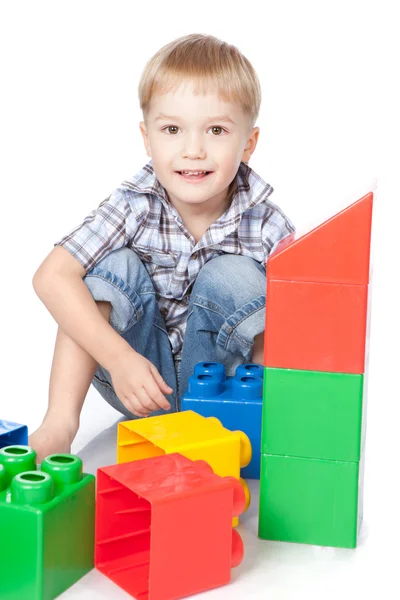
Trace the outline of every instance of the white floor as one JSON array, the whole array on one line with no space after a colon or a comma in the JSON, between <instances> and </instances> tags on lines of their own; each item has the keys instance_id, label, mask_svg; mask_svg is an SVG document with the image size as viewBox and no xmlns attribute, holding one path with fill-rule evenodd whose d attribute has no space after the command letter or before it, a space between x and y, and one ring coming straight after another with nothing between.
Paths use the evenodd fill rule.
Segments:
<instances>
[{"instance_id":1,"label":"white floor","mask_svg":"<svg viewBox=\"0 0 400 600\"><path fill-rule=\"evenodd\" d=\"M245 558L241 565L232 571L231 584L193 597L214 600L253 598L269 598L274 600L327 599L353 599L380 593L388 600L400 598L400 586L398 582L399 555L393 521L398 500L392 495L386 496L388 488L379 486L386 478L386 473L373 458L369 461L368 448L364 496L365 519L362 526L358 549L351 550L296 544L263 541L257 538L259 482L250 480L252 503L247 513L241 517L241 524L238 529L243 539L245 547ZM85 471L95 474L97 467L115 463L116 434L118 414L108 407L93 390L89 393L84 409L81 428L72 450L83 458ZM94 569L60 597L67 599L94 599L120 600L131 597ZM93 417L96 410L96 422Z\"/></svg>"}]
</instances>

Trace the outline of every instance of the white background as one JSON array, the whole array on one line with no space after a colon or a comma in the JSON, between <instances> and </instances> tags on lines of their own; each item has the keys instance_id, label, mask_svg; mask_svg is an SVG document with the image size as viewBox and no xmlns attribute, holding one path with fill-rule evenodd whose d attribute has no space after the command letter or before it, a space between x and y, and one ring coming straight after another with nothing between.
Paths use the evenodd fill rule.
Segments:
<instances>
[{"instance_id":1,"label":"white background","mask_svg":"<svg viewBox=\"0 0 400 600\"><path fill-rule=\"evenodd\" d=\"M246 561L234 571L232 585L208 593L204 598L270 598L275 600L309 598L352 598L382 592L387 599L399 598L398 567L399 550L398 441L399 412L398 359L399 317L398 252L400 102L399 81L399 20L394 10L397 2L307 2L254 2L154 2L70 0L66 1L1 1L0 26L1 84L1 227L2 387L0 399L0 418L27 423L31 431L39 425L45 411L56 324L34 292L31 282L34 272L57 240L79 222L125 179L133 175L148 161L139 131L140 111L136 91L144 63L162 46L179 36L194 32L212 34L236 46L249 58L258 73L263 93L259 143L249 165L276 189L271 199L283 208L299 229L334 214L337 209L361 197L376 186L373 241L373 279L369 393L364 502L365 519L358 549L354 551L257 541L257 486L253 485L254 503L239 527L246 545ZM72 450L77 451L119 417L92 389L84 409L80 432ZM66 598L121 598L129 597L95 570L65 594ZM115 427L83 451L88 471L102 465L107 456L96 453L100 446L112 463Z\"/></svg>"}]
</instances>

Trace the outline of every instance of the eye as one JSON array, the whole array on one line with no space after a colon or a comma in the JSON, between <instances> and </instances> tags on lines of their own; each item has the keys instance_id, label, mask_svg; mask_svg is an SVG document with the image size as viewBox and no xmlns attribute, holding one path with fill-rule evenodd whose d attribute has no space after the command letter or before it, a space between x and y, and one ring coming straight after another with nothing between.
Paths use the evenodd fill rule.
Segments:
<instances>
[{"instance_id":1,"label":"eye","mask_svg":"<svg viewBox=\"0 0 400 600\"><path fill-rule=\"evenodd\" d=\"M177 129L177 127L175 126L168 126L164 128L161 130L164 131L171 129ZM170 133L169 133L170 135L172 134Z\"/></svg>"},{"instance_id":2,"label":"eye","mask_svg":"<svg viewBox=\"0 0 400 600\"><path fill-rule=\"evenodd\" d=\"M222 131L225 131L226 133L226 130L220 126L214 126L210 129L218 129Z\"/></svg>"},{"instance_id":3,"label":"eye","mask_svg":"<svg viewBox=\"0 0 400 600\"><path fill-rule=\"evenodd\" d=\"M227 130L220 126L213 126L209 128L215 130L217 130L215 129L223 131L227 134ZM174 126L167 126L162 129L162 131L164 131L174 129L176 130L179 129L178 127ZM170 131L169 134L170 135L175 135L175 132L171 133ZM219 134L215 136L213 137L217 137L221 135L222 134Z\"/></svg>"}]
</instances>

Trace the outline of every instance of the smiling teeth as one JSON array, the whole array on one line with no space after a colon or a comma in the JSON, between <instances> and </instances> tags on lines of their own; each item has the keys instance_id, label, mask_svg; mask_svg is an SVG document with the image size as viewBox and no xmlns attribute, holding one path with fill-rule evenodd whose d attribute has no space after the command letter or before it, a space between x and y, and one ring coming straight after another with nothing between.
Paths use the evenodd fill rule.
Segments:
<instances>
[{"instance_id":1,"label":"smiling teeth","mask_svg":"<svg viewBox=\"0 0 400 600\"><path fill-rule=\"evenodd\" d=\"M208 172L206 171L192 172L182 171L181 173L188 175L193 175L204 174Z\"/></svg>"}]
</instances>

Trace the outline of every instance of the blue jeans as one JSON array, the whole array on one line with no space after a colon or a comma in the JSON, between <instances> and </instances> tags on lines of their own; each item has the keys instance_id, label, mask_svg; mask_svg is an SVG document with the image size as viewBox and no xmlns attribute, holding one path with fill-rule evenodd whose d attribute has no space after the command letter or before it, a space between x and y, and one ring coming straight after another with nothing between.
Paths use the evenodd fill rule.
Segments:
<instances>
[{"instance_id":1,"label":"blue jeans","mask_svg":"<svg viewBox=\"0 0 400 600\"><path fill-rule=\"evenodd\" d=\"M225 364L227 376L234 375L237 366L250 361L255 336L265 330L266 273L265 267L253 259L240 255L225 254L214 257L202 267L194 284L188 305L187 322L180 361L175 360L163 317L160 312L153 283L143 263L133 250L126 247L110 253L82 278L95 300L111 302L110 324L133 348L154 364L167 384L173 388L173 393L166 396L171 405L170 412L179 411L182 397L187 388L189 377L193 375L195 364L204 361L217 361ZM92 381L94 387L109 404L130 419L139 418L128 411L115 394L109 372L99 364ZM150 416L166 413L162 409L152 412Z\"/></svg>"}]
</instances>

